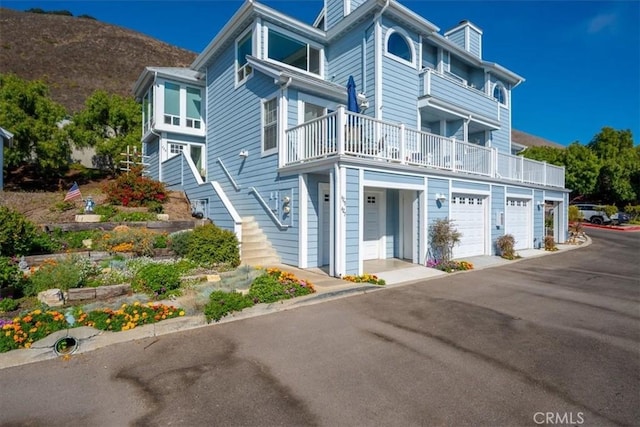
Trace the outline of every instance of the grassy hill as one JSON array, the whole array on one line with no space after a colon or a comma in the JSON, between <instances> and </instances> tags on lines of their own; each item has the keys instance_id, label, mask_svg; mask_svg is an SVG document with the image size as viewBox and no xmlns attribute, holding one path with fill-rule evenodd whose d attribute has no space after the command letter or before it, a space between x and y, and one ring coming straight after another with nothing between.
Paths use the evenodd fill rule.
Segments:
<instances>
[{"instance_id":1,"label":"grassy hill","mask_svg":"<svg viewBox=\"0 0 640 427\"><path fill-rule=\"evenodd\" d=\"M70 114L81 109L86 98L98 88L122 95L132 95L132 87L145 66L188 66L196 57L195 53L173 46L137 32L91 19L58 15L30 13L0 7L0 73L13 73L26 80L43 79L48 83L54 100L63 104Z\"/></svg>"}]
</instances>

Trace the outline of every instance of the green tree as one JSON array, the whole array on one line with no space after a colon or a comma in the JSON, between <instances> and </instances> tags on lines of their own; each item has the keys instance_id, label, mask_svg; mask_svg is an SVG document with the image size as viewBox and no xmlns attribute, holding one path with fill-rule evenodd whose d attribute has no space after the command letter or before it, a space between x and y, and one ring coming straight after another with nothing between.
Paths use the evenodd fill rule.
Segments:
<instances>
[{"instance_id":1,"label":"green tree","mask_svg":"<svg viewBox=\"0 0 640 427\"><path fill-rule=\"evenodd\" d=\"M568 146L564 153L565 175L565 186L573 191L574 195L589 195L594 193L600 169L600 162L596 154L587 147L578 142L574 142Z\"/></svg>"},{"instance_id":2,"label":"green tree","mask_svg":"<svg viewBox=\"0 0 640 427\"><path fill-rule=\"evenodd\" d=\"M535 146L533 147L528 147L521 155L527 158L540 161L544 161L550 164L561 166L565 165L565 150L561 148L552 147L548 146Z\"/></svg>"},{"instance_id":3,"label":"green tree","mask_svg":"<svg viewBox=\"0 0 640 427\"><path fill-rule=\"evenodd\" d=\"M587 146L599 157L601 164L595 190L595 196L601 201L613 204L617 204L636 200L638 196L636 192L637 184L633 185L632 180L637 178L640 168L640 157L638 148L634 146L633 136L630 130L616 130L610 127L604 127Z\"/></svg>"},{"instance_id":4,"label":"green tree","mask_svg":"<svg viewBox=\"0 0 640 427\"><path fill-rule=\"evenodd\" d=\"M95 147L98 161L96 166L112 171L113 173L117 172L122 153L126 151L127 146L140 148L141 122L141 112L140 105L131 97L124 97L99 90L91 95L85 102L85 108L73 116L73 123L69 127L69 133L77 147Z\"/></svg>"},{"instance_id":5,"label":"green tree","mask_svg":"<svg viewBox=\"0 0 640 427\"><path fill-rule=\"evenodd\" d=\"M67 137L66 130L58 126L66 116L65 108L50 99L47 85L41 81L26 81L12 74L0 75L0 124L14 134L14 140L13 145L5 150L5 161L8 168L17 167L26 162L35 163L44 177L59 176L67 170L71 153L71 145Z\"/></svg>"}]
</instances>

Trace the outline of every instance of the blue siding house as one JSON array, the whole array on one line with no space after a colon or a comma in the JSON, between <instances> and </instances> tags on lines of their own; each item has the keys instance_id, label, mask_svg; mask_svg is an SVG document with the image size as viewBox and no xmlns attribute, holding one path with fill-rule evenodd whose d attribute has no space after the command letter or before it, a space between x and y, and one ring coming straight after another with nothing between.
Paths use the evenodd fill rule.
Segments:
<instances>
[{"instance_id":1,"label":"blue siding house","mask_svg":"<svg viewBox=\"0 0 640 427\"><path fill-rule=\"evenodd\" d=\"M255 241L261 240L280 262L303 268L325 267L334 276L364 273L366 260L397 258L424 265L429 255L428 228L435 219L450 218L463 236L453 252L456 258L495 254L495 240L506 232L515 236L517 250L543 246L545 213L553 210L555 241L564 242L567 232L568 190L564 188L564 169L511 154L511 92L525 80L517 74L482 57L482 29L466 20L446 32L394 0L325 0L314 24L304 23L257 2L247 0L188 68L146 67L135 85L135 94L143 103L143 147L148 175L186 193L194 212L238 234L243 260L267 251ZM352 76L356 83L355 108L348 109L347 81Z\"/></svg>"}]
</instances>

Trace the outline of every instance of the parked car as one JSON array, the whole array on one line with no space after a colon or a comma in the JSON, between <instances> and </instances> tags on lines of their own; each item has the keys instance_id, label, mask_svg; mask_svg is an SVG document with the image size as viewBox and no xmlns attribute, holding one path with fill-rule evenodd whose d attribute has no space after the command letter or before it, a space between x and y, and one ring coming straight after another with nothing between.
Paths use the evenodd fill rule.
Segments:
<instances>
[{"instance_id":1,"label":"parked car","mask_svg":"<svg viewBox=\"0 0 640 427\"><path fill-rule=\"evenodd\" d=\"M630 215L624 212L619 212L611 216L612 223L616 224L620 224L627 223L630 221Z\"/></svg>"},{"instance_id":2,"label":"parked car","mask_svg":"<svg viewBox=\"0 0 640 427\"><path fill-rule=\"evenodd\" d=\"M601 206L596 204L579 203L574 205L579 209L583 216L584 220L594 224L602 224L609 223L612 221L601 208Z\"/></svg>"}]
</instances>

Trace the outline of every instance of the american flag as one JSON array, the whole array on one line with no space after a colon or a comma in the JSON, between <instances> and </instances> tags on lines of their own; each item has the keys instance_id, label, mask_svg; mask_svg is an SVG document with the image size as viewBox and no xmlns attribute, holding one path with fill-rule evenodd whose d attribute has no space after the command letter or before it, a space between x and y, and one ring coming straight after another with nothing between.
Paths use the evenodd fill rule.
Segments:
<instances>
[{"instance_id":1,"label":"american flag","mask_svg":"<svg viewBox=\"0 0 640 427\"><path fill-rule=\"evenodd\" d=\"M82 196L79 188L76 182L75 181L73 185L67 193L64 199L64 202L76 199L77 198L81 198Z\"/></svg>"}]
</instances>

